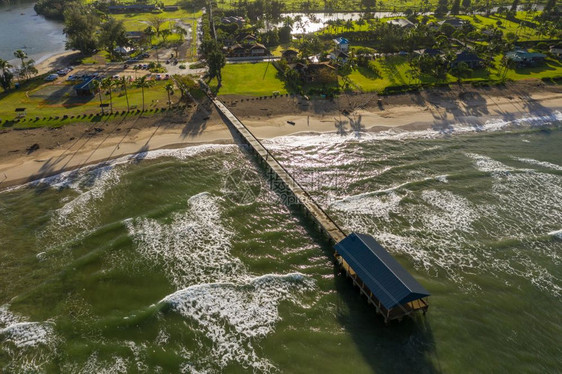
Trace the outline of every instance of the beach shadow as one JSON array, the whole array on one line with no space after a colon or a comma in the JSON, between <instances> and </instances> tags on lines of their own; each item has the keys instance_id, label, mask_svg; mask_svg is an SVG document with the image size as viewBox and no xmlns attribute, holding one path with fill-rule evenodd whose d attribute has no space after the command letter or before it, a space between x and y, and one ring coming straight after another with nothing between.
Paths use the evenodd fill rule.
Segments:
<instances>
[{"instance_id":1,"label":"beach shadow","mask_svg":"<svg viewBox=\"0 0 562 374\"><path fill-rule=\"evenodd\" d=\"M350 125L353 132L354 130L355 135L357 138L361 138L362 134L365 130L365 128L362 123L362 117L360 114L359 116L349 117Z\"/></svg>"},{"instance_id":2,"label":"beach shadow","mask_svg":"<svg viewBox=\"0 0 562 374\"><path fill-rule=\"evenodd\" d=\"M347 135L346 127L348 121L335 118L334 117L335 123L334 125L336 129L338 135L344 136Z\"/></svg>"},{"instance_id":3,"label":"beach shadow","mask_svg":"<svg viewBox=\"0 0 562 374\"><path fill-rule=\"evenodd\" d=\"M211 107L208 111L204 104L198 104L195 112L190 117L183 129L181 134L183 138L194 137L199 136L207 127L207 123L214 109Z\"/></svg>"}]
</instances>

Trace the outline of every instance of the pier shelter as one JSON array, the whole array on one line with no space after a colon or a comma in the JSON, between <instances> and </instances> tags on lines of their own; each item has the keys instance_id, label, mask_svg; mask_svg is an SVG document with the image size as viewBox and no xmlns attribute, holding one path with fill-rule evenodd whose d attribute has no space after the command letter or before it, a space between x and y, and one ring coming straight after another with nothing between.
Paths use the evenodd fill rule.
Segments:
<instances>
[{"instance_id":1,"label":"pier shelter","mask_svg":"<svg viewBox=\"0 0 562 374\"><path fill-rule=\"evenodd\" d=\"M370 235L352 233L335 245L336 258L349 277L353 279L354 283L375 307L387 323L391 320L400 319L417 311L426 312L429 306L426 298L431 294L419 283Z\"/></svg>"}]
</instances>

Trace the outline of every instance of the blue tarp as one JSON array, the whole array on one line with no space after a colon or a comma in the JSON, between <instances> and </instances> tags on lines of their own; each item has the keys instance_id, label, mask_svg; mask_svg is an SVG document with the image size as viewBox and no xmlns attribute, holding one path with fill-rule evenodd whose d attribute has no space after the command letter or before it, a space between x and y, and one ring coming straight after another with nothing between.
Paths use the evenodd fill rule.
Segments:
<instances>
[{"instance_id":1,"label":"blue tarp","mask_svg":"<svg viewBox=\"0 0 562 374\"><path fill-rule=\"evenodd\" d=\"M335 245L336 252L342 256L373 294L382 304L387 310L430 295L428 291L420 284L370 235L352 233L339 243Z\"/></svg>"}]
</instances>

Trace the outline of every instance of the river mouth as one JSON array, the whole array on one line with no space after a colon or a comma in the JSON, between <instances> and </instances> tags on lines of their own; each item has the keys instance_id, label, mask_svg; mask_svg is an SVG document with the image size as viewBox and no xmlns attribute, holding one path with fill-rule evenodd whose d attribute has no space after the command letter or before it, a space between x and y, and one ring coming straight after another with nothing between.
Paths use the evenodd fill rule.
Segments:
<instances>
[{"instance_id":1,"label":"river mouth","mask_svg":"<svg viewBox=\"0 0 562 374\"><path fill-rule=\"evenodd\" d=\"M18 60L14 58L13 52L19 49L24 51L38 63L58 53L64 52L66 39L63 33L63 23L57 21L49 20L42 16L38 15L33 8L35 1L20 1L11 3L0 3L0 36L0 58L7 60L18 66Z\"/></svg>"}]
</instances>

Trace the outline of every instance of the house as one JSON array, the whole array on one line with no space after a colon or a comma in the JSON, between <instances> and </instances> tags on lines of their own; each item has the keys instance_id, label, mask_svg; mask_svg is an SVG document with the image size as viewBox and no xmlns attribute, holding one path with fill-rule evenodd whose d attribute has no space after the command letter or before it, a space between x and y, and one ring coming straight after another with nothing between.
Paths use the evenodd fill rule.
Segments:
<instances>
[{"instance_id":1,"label":"house","mask_svg":"<svg viewBox=\"0 0 562 374\"><path fill-rule=\"evenodd\" d=\"M461 62L465 63L468 67L472 69L476 69L481 68L483 64L483 60L477 56L474 52L468 51L465 50L456 54L455 60L450 64L453 68L457 66Z\"/></svg>"},{"instance_id":2,"label":"house","mask_svg":"<svg viewBox=\"0 0 562 374\"><path fill-rule=\"evenodd\" d=\"M222 18L221 22L225 24L236 24L240 27L241 27L245 24L245 20L243 17L237 16L230 16Z\"/></svg>"},{"instance_id":3,"label":"house","mask_svg":"<svg viewBox=\"0 0 562 374\"><path fill-rule=\"evenodd\" d=\"M115 48L114 47L114 52L121 55L129 55L136 50L132 47L124 46L119 46Z\"/></svg>"},{"instance_id":4,"label":"house","mask_svg":"<svg viewBox=\"0 0 562 374\"><path fill-rule=\"evenodd\" d=\"M505 54L504 58L508 61L512 63L517 67L532 67L544 64L546 55L539 53L529 52L523 49L519 49L517 50L511 51Z\"/></svg>"},{"instance_id":5,"label":"house","mask_svg":"<svg viewBox=\"0 0 562 374\"><path fill-rule=\"evenodd\" d=\"M398 27L407 29L414 28L415 26L415 24L407 19L401 18L396 18L398 19L394 19L387 21L387 23Z\"/></svg>"},{"instance_id":6,"label":"house","mask_svg":"<svg viewBox=\"0 0 562 374\"><path fill-rule=\"evenodd\" d=\"M249 57L266 56L270 54L269 50L263 44L257 43L249 43L243 44L237 43L228 48L227 53L227 57Z\"/></svg>"},{"instance_id":7,"label":"house","mask_svg":"<svg viewBox=\"0 0 562 374\"><path fill-rule=\"evenodd\" d=\"M290 63L296 60L298 56L298 52L296 50L288 49L282 52L282 59L283 59Z\"/></svg>"},{"instance_id":8,"label":"house","mask_svg":"<svg viewBox=\"0 0 562 374\"><path fill-rule=\"evenodd\" d=\"M346 38L340 37L337 38L332 41L335 43L335 50L337 51L341 51L347 53L349 52L349 42Z\"/></svg>"},{"instance_id":9,"label":"house","mask_svg":"<svg viewBox=\"0 0 562 374\"><path fill-rule=\"evenodd\" d=\"M460 28L469 22L459 18L451 18L443 21L439 22L440 25L447 24L448 24L454 27L455 28Z\"/></svg>"},{"instance_id":10,"label":"house","mask_svg":"<svg viewBox=\"0 0 562 374\"><path fill-rule=\"evenodd\" d=\"M557 57L560 58L562 57L562 44L560 44L556 45L550 46L549 50L550 52L551 53Z\"/></svg>"},{"instance_id":11,"label":"house","mask_svg":"<svg viewBox=\"0 0 562 374\"><path fill-rule=\"evenodd\" d=\"M298 63L292 66L292 70L293 69L298 72L302 81L306 83L333 83L337 82L337 76L336 69L327 62L321 62L319 63L310 63L308 64Z\"/></svg>"},{"instance_id":12,"label":"house","mask_svg":"<svg viewBox=\"0 0 562 374\"><path fill-rule=\"evenodd\" d=\"M267 48L262 44L258 43L254 43L249 49L251 57L252 56L265 56L269 54L269 52Z\"/></svg>"},{"instance_id":13,"label":"house","mask_svg":"<svg viewBox=\"0 0 562 374\"><path fill-rule=\"evenodd\" d=\"M145 37L145 33L141 31L129 31L125 32L125 37L130 40L141 40Z\"/></svg>"},{"instance_id":14,"label":"house","mask_svg":"<svg viewBox=\"0 0 562 374\"><path fill-rule=\"evenodd\" d=\"M348 61L349 57L350 56L346 53L342 51L334 51L328 56L331 60L344 62L344 63Z\"/></svg>"},{"instance_id":15,"label":"house","mask_svg":"<svg viewBox=\"0 0 562 374\"><path fill-rule=\"evenodd\" d=\"M443 54L441 53L443 52L439 49L438 49L427 48L423 50L421 54L423 55L436 56Z\"/></svg>"},{"instance_id":16,"label":"house","mask_svg":"<svg viewBox=\"0 0 562 374\"><path fill-rule=\"evenodd\" d=\"M78 84L74 86L74 90L75 90L77 96L92 96L94 93L91 88L91 82L96 78L91 78L87 79Z\"/></svg>"},{"instance_id":17,"label":"house","mask_svg":"<svg viewBox=\"0 0 562 374\"><path fill-rule=\"evenodd\" d=\"M228 49L228 56L231 57L245 57L246 55L246 50L243 46L239 44L235 44Z\"/></svg>"}]
</instances>

